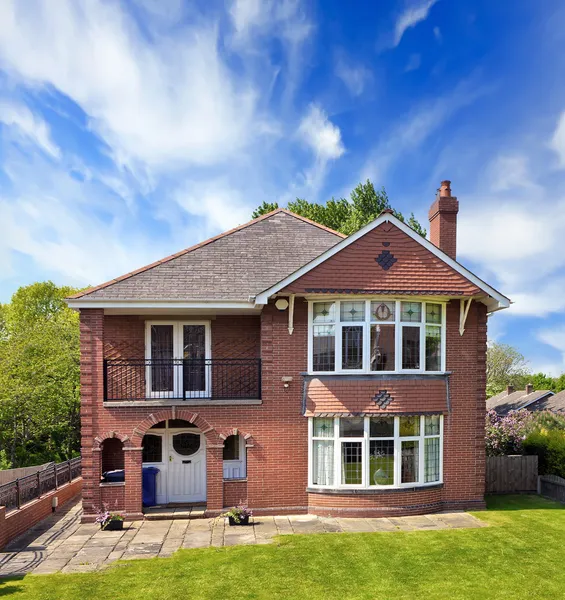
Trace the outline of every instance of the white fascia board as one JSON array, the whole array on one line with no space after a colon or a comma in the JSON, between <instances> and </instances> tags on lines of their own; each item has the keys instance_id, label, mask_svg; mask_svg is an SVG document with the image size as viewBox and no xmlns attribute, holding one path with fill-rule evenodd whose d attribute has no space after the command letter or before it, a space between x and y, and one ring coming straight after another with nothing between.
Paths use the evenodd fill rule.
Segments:
<instances>
[{"instance_id":1,"label":"white fascia board","mask_svg":"<svg viewBox=\"0 0 565 600\"><path fill-rule=\"evenodd\" d=\"M158 309L168 308L185 309L225 309L248 310L255 310L262 307L256 302L242 302L210 300L196 301L157 301L135 300L116 300L76 298L78 299L67 299L66 301L70 308L76 309L87 308L106 308L110 309L117 308Z\"/></svg>"},{"instance_id":2,"label":"white fascia board","mask_svg":"<svg viewBox=\"0 0 565 600\"><path fill-rule=\"evenodd\" d=\"M382 215L353 234L343 240L275 285L257 295L256 303L266 305L270 297L311 270L336 254L383 223L388 222L393 224L406 234L424 247L495 300L490 307L491 312L510 306L510 300L464 267L396 217L389 213Z\"/></svg>"}]
</instances>

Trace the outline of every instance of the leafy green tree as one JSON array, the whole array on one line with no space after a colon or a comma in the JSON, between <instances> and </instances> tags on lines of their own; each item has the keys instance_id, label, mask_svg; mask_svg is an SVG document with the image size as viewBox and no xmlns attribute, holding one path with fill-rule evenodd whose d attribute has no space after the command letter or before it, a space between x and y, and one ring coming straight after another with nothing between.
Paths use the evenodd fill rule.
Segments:
<instances>
[{"instance_id":1,"label":"leafy green tree","mask_svg":"<svg viewBox=\"0 0 565 600\"><path fill-rule=\"evenodd\" d=\"M503 391L508 385L512 385L517 389L524 388L526 380L530 375L526 360L522 354L515 348L507 344L491 343L487 349L487 396L490 397Z\"/></svg>"},{"instance_id":2,"label":"leafy green tree","mask_svg":"<svg viewBox=\"0 0 565 600\"><path fill-rule=\"evenodd\" d=\"M7 457L6 452L5 450L0 450L0 471L9 469L11 468L11 464Z\"/></svg>"},{"instance_id":3,"label":"leafy green tree","mask_svg":"<svg viewBox=\"0 0 565 600\"><path fill-rule=\"evenodd\" d=\"M13 296L10 303L3 305L0 312L0 449L5 451L14 467L31 465L52 460L65 460L77 454L80 446L79 337L78 314L67 307L64 298L78 291L70 287L58 287L51 282L43 282L20 288Z\"/></svg>"},{"instance_id":4,"label":"leafy green tree","mask_svg":"<svg viewBox=\"0 0 565 600\"><path fill-rule=\"evenodd\" d=\"M371 181L367 179L366 183L361 183L350 193L350 200L343 198L338 199L332 198L324 204L313 203L306 200L298 198L294 201L288 203L288 209L293 212L344 234L350 235L376 218L386 209L392 209L384 187L378 192ZM278 203L263 202L253 213L253 219L278 208ZM412 213L406 223L425 238L427 232L420 224ZM402 221L406 222L405 218L400 212L393 209L393 213Z\"/></svg>"}]
</instances>

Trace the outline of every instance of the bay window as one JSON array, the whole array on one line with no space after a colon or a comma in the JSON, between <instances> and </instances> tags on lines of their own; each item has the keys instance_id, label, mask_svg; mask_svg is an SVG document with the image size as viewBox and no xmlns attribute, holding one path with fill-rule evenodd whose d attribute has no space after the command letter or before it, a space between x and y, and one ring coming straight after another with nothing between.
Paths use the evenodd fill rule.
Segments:
<instances>
[{"instance_id":1,"label":"bay window","mask_svg":"<svg viewBox=\"0 0 565 600\"><path fill-rule=\"evenodd\" d=\"M381 300L334 300L336 301L311 302L310 315L310 334L309 373L333 372L344 373L440 372L444 370L445 304L425 301Z\"/></svg>"},{"instance_id":2,"label":"bay window","mask_svg":"<svg viewBox=\"0 0 565 600\"><path fill-rule=\"evenodd\" d=\"M443 416L437 415L349 417L315 417L309 419L310 457L310 472L309 485L313 487L368 489L414 487L441 483L442 476Z\"/></svg>"}]
</instances>

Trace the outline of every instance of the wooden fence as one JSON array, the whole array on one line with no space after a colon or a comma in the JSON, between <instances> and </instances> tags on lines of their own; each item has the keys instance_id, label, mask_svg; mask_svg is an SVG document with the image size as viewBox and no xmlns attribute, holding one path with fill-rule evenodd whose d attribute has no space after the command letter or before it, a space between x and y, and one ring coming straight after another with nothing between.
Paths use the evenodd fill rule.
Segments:
<instances>
[{"instance_id":1,"label":"wooden fence","mask_svg":"<svg viewBox=\"0 0 565 600\"><path fill-rule=\"evenodd\" d=\"M53 462L52 462L41 465L33 466L10 469L4 470L0 470L0 485L6 484L16 480L38 472L39 471L43 471L49 467L53 468Z\"/></svg>"},{"instance_id":2,"label":"wooden fence","mask_svg":"<svg viewBox=\"0 0 565 600\"><path fill-rule=\"evenodd\" d=\"M565 503L565 479L555 475L545 475L538 478L538 493L542 496L564 503Z\"/></svg>"},{"instance_id":3,"label":"wooden fence","mask_svg":"<svg viewBox=\"0 0 565 600\"><path fill-rule=\"evenodd\" d=\"M487 457L486 468L486 493L506 493L537 492L538 466L538 457L534 455L530 456L513 455L505 456Z\"/></svg>"}]
</instances>

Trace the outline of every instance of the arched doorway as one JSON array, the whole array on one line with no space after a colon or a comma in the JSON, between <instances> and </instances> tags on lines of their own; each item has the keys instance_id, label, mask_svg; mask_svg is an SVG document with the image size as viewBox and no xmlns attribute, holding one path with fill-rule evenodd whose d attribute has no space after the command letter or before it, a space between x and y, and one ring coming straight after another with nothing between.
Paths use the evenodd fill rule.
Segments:
<instances>
[{"instance_id":1,"label":"arched doorway","mask_svg":"<svg viewBox=\"0 0 565 600\"><path fill-rule=\"evenodd\" d=\"M172 504L206 502L206 437L197 426L190 422L182 419L168 419L154 425L146 431L142 441L143 451L143 466L155 466L160 470L157 479L157 504Z\"/></svg>"}]
</instances>

